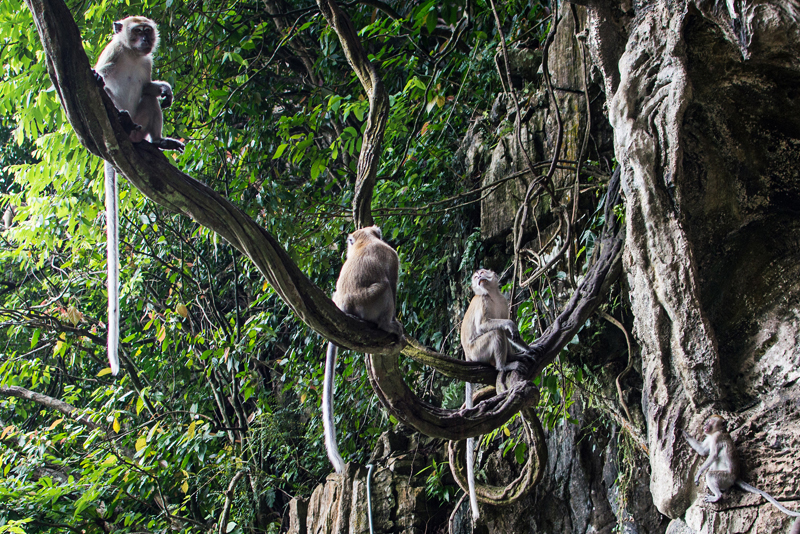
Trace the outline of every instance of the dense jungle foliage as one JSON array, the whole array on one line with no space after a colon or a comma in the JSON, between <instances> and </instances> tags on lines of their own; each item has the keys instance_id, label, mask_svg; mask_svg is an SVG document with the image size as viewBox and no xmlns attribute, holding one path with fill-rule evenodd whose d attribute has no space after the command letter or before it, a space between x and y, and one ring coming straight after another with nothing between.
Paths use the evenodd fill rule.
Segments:
<instances>
[{"instance_id":1,"label":"dense jungle foliage","mask_svg":"<svg viewBox=\"0 0 800 534\"><path fill-rule=\"evenodd\" d=\"M309 493L331 470L324 452L320 414L325 340L297 319L248 260L209 230L160 208L121 180L122 375L112 378L106 359L106 290L102 163L81 146L66 119L48 74L32 17L22 0L5 0L0 6L0 170L0 212L13 205L12 227L0 231L0 388L21 387L67 403L75 412L7 395L0 396L0 532L119 532L205 529L217 522L227 496L234 503L223 531L278 531L289 498ZM158 21L162 40L155 57L154 77L172 83L176 101L165 115L165 134L187 142L185 154L170 153L176 166L225 195L276 236L314 283L331 292L344 257L346 234L352 230L352 187L368 103L335 35L312 2L305 0L212 2L70 1L92 63L110 38L112 21L138 13ZM451 311L465 309L469 275L487 255L478 230L481 174L468 175L456 151L473 120L487 114L502 86L495 62L500 39L489 2L425 1L388 3L370 1L343 3L389 92L391 104L372 212L401 261L397 311L404 328L429 347L457 357L461 348ZM340 445L345 461L366 461L377 436L394 424L373 395L360 355L346 350L339 357L335 406ZM511 0L497 5L507 46L538 47L549 30L549 10L534 2ZM406 363L407 383L429 403L460 406L464 388L412 363ZM533 337L534 306L522 304L518 319L523 336ZM553 405L565 407L561 394L567 383L552 376L547 381ZM489 147L514 126L505 123L486 132Z\"/></svg>"}]
</instances>

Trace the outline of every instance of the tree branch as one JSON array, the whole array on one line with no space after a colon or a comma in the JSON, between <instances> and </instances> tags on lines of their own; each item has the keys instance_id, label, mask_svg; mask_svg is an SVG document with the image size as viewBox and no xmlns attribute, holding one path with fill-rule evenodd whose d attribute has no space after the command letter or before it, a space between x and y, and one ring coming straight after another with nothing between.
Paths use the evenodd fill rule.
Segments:
<instances>
[{"instance_id":1,"label":"tree branch","mask_svg":"<svg viewBox=\"0 0 800 534\"><path fill-rule=\"evenodd\" d=\"M80 140L92 153L112 162L116 169L147 197L172 211L183 214L217 233L252 260L273 288L302 321L334 343L360 352L379 353L394 352L398 350L394 336L379 329L374 325L343 313L293 262L274 237L229 201L208 186L177 170L155 146L145 142L133 145L117 120L117 111L108 95L95 82L72 15L62 0L25 0L32 12L45 51L50 74L68 118Z\"/></svg>"},{"instance_id":2,"label":"tree branch","mask_svg":"<svg viewBox=\"0 0 800 534\"><path fill-rule=\"evenodd\" d=\"M522 357L509 390L468 410L444 410L425 403L407 387L398 363L400 345L393 335L378 329L375 325L344 314L296 265L274 237L229 201L206 185L177 170L157 148L146 142L133 145L119 123L116 109L107 94L95 83L74 19L62 0L25 0L31 10L45 50L49 71L69 120L82 143L93 153L107 160L140 191L156 203L189 217L223 237L252 261L278 294L303 322L337 345L372 355L366 359L370 380L382 403L399 418L429 435L457 440L484 434L501 425L517 412L535 401L537 388L529 381L552 361L599 304L599 295L619 271L621 246L612 215L606 217L607 231L598 246L599 260L590 269L565 310L527 354ZM363 85L372 92L370 113L384 122L389 102L378 102L383 90L376 72L368 61L351 23L331 0L317 0L340 36L346 35L345 47ZM356 198L362 201L356 219L357 226L371 223L369 211L375 170L380 152L381 124L375 124L362 152ZM460 375L471 366L456 365L448 359L440 358L441 365ZM407 349L414 354L428 358L435 352ZM495 370L483 369L481 381L488 379ZM616 202L609 186L608 211ZM468 371L469 380L476 381Z\"/></svg>"},{"instance_id":3,"label":"tree branch","mask_svg":"<svg viewBox=\"0 0 800 534\"><path fill-rule=\"evenodd\" d=\"M361 150L359 157L353 203L354 222L357 229L373 225L371 205L380 157L382 150L382 141L388 118L389 108L389 100L382 81L374 65L370 62L367 54L350 19L339 7L334 0L317 0L320 10L339 38L348 61L358 77L369 98L369 112L365 127Z\"/></svg>"},{"instance_id":4,"label":"tree branch","mask_svg":"<svg viewBox=\"0 0 800 534\"><path fill-rule=\"evenodd\" d=\"M0 395L20 398L32 401L53 410L57 411L70 418L84 425L93 430L101 426L90 420L81 410L70 405L65 402L55 398L17 386L0 386Z\"/></svg>"}]
</instances>

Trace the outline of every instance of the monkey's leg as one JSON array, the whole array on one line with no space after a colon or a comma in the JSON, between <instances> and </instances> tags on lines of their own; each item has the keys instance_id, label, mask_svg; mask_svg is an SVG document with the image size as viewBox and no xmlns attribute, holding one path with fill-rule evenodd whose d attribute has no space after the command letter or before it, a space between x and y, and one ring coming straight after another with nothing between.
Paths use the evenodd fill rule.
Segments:
<instances>
[{"instance_id":1,"label":"monkey's leg","mask_svg":"<svg viewBox=\"0 0 800 534\"><path fill-rule=\"evenodd\" d=\"M108 277L107 283L108 303L108 320L107 349L109 363L113 376L119 372L118 350L120 317L119 312L119 245L118 222L118 196L116 170L107 160L104 165L105 181L107 236L107 255Z\"/></svg>"},{"instance_id":2,"label":"monkey's leg","mask_svg":"<svg viewBox=\"0 0 800 534\"><path fill-rule=\"evenodd\" d=\"M714 503L719 501L722 497L722 491L720 487L719 479L714 471L709 471L706 476L706 484L708 489L713 495L710 494L705 496L705 502Z\"/></svg>"}]
</instances>

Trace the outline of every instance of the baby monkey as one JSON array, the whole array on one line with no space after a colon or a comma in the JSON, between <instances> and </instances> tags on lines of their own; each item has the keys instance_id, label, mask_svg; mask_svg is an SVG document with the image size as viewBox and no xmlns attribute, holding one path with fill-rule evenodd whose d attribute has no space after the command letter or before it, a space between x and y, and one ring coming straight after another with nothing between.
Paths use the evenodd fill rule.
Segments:
<instances>
[{"instance_id":1,"label":"baby monkey","mask_svg":"<svg viewBox=\"0 0 800 534\"><path fill-rule=\"evenodd\" d=\"M733 440L727 430L727 425L725 419L718 415L712 415L705 423L703 428L706 438L702 443L694 439L683 430L682 433L692 448L700 455L708 457L697 473L694 480L695 484L699 485L701 475L706 472L706 484L711 494L705 497L705 501L713 503L720 500L723 493L735 485L746 491L762 496L782 511L791 516L800 517L800 513L791 511L784 507L775 499L771 495L748 484L739 479L740 465Z\"/></svg>"},{"instance_id":2,"label":"baby monkey","mask_svg":"<svg viewBox=\"0 0 800 534\"><path fill-rule=\"evenodd\" d=\"M137 143L147 139L163 150L184 150L184 144L176 139L162 137L163 119L161 108L170 106L173 99L172 89L169 83L162 81L152 81L152 54L158 45L159 35L155 22L145 17L133 16L113 23L114 37L102 52L95 67L98 83L104 86L106 91L119 111L120 119L132 142ZM118 196L116 170L106 161L104 169L106 197L108 284L108 357L112 374L116 375L119 370L118 346L119 338L119 265Z\"/></svg>"}]
</instances>

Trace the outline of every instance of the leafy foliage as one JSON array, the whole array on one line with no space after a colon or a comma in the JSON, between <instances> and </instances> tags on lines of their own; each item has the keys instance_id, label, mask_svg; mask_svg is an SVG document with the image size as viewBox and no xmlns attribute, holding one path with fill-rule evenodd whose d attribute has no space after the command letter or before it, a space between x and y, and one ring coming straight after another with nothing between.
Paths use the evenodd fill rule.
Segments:
<instances>
[{"instance_id":1,"label":"leafy foliage","mask_svg":"<svg viewBox=\"0 0 800 534\"><path fill-rule=\"evenodd\" d=\"M321 436L320 405L324 340L295 318L259 274L233 247L194 222L170 214L121 182L122 376L111 377L105 355L106 303L102 164L81 146L69 126L47 72L34 24L22 0L7 0L0 5L0 141L0 206L15 205L15 224L0 233L0 386L21 386L78 407L92 425L20 398L0 397L0 531L121 531L206 530L217 520L237 472L245 474L231 491L234 501L227 532L277 530L288 498L306 493L330 471ZM159 21L162 43L156 57L156 77L172 83L177 99L165 116L165 134L187 141L185 154L171 154L177 166L226 195L280 240L295 261L319 286L332 290L344 254L343 237L350 229L351 190L369 103L341 52L338 40L310 1L240 2L206 4L140 1L123 4L90 1L72 4L88 57L95 60L108 39L112 21L139 12ZM486 2L472 2L469 24L457 40L451 39L464 13L464 2L427 0L398 6L399 15L356 4L347 9L386 85L391 105L372 211L401 258L398 311L405 328L424 343L452 355L460 349L450 313L464 293L455 285L483 260L476 205L457 196L474 187L481 177L460 175L453 164L460 140L478 111L488 110L501 87L494 64L498 43L492 14ZM336 406L341 451L347 461L365 461L377 435L390 425L367 381L361 355L345 352L338 362ZM507 39L540 39L546 31L541 7L511 0L501 7ZM542 378L555 418L563 416L565 390L549 375ZM453 489L441 484L441 466L434 465L430 487L436 496L450 501ZM523 331L532 331L539 309L524 303L519 312ZM410 384L425 385L433 377L412 363L406 367ZM443 402L454 405L461 394L458 384L446 390ZM515 456L526 452L511 440Z\"/></svg>"}]
</instances>

